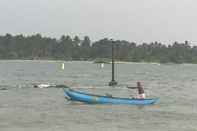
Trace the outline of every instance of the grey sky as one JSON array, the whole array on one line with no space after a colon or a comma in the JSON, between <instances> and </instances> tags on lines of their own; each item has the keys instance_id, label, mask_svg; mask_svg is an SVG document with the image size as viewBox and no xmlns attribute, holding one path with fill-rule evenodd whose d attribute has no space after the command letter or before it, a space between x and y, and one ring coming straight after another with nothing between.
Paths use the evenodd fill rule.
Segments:
<instances>
[{"instance_id":1,"label":"grey sky","mask_svg":"<svg viewBox=\"0 0 197 131\"><path fill-rule=\"evenodd\" d=\"M97 40L106 37L117 39L122 39L141 43L143 42L158 41L165 42L168 44L174 41L183 41L188 40L193 43L197 42L197 1L195 0L0 0L0 34L3 35L6 33L17 34L21 34L19 33L30 35L36 33L40 33L46 36L50 36L59 38L62 34L77 35L81 37L88 35L93 40Z\"/></svg>"}]
</instances>

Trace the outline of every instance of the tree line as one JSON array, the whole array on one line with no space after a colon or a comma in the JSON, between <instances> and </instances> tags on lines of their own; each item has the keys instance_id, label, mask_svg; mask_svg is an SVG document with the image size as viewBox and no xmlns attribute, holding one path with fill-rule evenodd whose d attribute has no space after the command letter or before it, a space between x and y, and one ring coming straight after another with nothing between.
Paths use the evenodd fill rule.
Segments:
<instances>
[{"instance_id":1,"label":"tree line","mask_svg":"<svg viewBox=\"0 0 197 131\"><path fill-rule=\"evenodd\" d=\"M5 35L0 37L0 59L40 59L63 60L94 60L98 58L106 58L111 59L111 48L113 43L115 51L115 56L116 60L122 61L141 62L147 62L170 63L197 63L197 46L191 46L188 41L180 43L179 42L175 42L170 45L163 44L159 42L155 42L138 44L134 42L131 42L123 40L113 40L106 38L96 41L92 42L88 36L85 36L82 40L78 36L72 37L68 35L62 35L60 39L45 37L41 36L41 34L37 34L29 36L19 35L14 36L10 34Z\"/></svg>"}]
</instances>

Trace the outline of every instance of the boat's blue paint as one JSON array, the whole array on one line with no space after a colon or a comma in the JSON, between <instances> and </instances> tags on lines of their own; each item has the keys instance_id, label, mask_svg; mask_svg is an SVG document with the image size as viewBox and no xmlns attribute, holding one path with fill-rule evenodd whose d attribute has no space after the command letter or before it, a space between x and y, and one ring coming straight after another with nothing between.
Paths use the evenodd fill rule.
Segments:
<instances>
[{"instance_id":1,"label":"boat's blue paint","mask_svg":"<svg viewBox=\"0 0 197 131\"><path fill-rule=\"evenodd\" d=\"M74 89L67 88L65 89L64 90L65 96L71 97L69 98L74 101L78 101L87 103L92 104L120 104L137 105L146 105L155 104L153 103L157 102L158 98L150 99L138 99L122 98L114 97L104 96L94 95L81 92L73 90Z\"/></svg>"}]
</instances>

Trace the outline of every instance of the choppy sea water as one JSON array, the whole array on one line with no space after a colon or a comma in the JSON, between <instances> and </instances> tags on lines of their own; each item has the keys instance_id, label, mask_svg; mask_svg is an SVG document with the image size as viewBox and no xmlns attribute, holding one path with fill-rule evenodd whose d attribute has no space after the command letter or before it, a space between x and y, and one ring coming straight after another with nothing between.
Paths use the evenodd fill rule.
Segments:
<instances>
[{"instance_id":1,"label":"choppy sea water","mask_svg":"<svg viewBox=\"0 0 197 131\"><path fill-rule=\"evenodd\" d=\"M0 90L0 131L74 131L78 130L85 131L157 131L197 131L197 65L188 64L174 65L167 65L149 64L143 63L139 64L135 63L128 63L116 64L116 79L119 83L121 87L113 88L107 87L107 85L111 78L111 65L106 64L103 69L98 65L91 62L65 62L65 70L61 69L61 62L55 61L0 61L0 89L5 88L9 90ZM37 88L33 88L33 84L37 83L56 84L63 84L64 81L74 83L72 87L81 91L90 92L96 94L103 94L108 93L121 97L131 97L136 94L136 90L130 90L125 88L126 85L134 86L138 80L143 83L147 97L159 97L160 99L159 103L149 106L109 105L90 105L78 103L74 103L64 100L63 89L51 88L41 89Z\"/></svg>"}]
</instances>

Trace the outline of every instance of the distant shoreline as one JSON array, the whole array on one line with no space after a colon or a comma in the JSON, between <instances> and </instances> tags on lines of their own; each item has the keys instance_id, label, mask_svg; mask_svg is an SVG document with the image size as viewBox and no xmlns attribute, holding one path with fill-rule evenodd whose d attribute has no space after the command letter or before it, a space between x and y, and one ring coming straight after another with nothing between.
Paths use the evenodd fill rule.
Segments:
<instances>
[{"instance_id":1,"label":"distant shoreline","mask_svg":"<svg viewBox=\"0 0 197 131\"><path fill-rule=\"evenodd\" d=\"M58 60L42 59L38 59L34 60L28 59L0 59L0 62L6 61L15 62L22 62L26 61L29 62L27 61L31 62L29 61L42 62L91 62L95 64L100 64L103 62L98 63L94 63L94 60ZM125 61L121 61L119 60L114 62L117 64L125 64L129 63L136 64L148 64L163 65L173 65L188 64L196 64L194 63L167 63L151 62L139 62ZM109 63L103 63L106 64L111 64L111 60Z\"/></svg>"}]
</instances>

